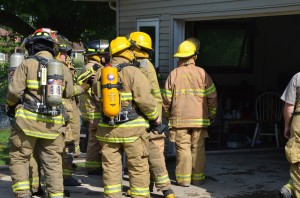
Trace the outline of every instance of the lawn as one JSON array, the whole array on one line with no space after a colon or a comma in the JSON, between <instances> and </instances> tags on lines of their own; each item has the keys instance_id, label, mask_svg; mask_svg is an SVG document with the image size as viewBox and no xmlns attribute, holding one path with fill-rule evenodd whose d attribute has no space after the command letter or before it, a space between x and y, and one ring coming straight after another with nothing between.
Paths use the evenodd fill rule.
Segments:
<instances>
[{"instance_id":1,"label":"lawn","mask_svg":"<svg viewBox=\"0 0 300 198\"><path fill-rule=\"evenodd\" d=\"M8 141L10 133L10 129L0 129L0 165L8 165L9 163L9 159L8 154L9 150Z\"/></svg>"}]
</instances>

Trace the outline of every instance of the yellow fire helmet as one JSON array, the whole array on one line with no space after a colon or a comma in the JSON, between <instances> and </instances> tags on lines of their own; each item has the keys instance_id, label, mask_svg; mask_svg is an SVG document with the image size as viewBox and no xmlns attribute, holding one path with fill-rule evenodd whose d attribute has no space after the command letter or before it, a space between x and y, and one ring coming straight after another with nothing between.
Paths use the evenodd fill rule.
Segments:
<instances>
[{"instance_id":1,"label":"yellow fire helmet","mask_svg":"<svg viewBox=\"0 0 300 198\"><path fill-rule=\"evenodd\" d=\"M176 53L172 56L175 58L185 58L190 57L196 55L197 55L198 51L200 47L200 43L197 39L193 38L191 38L184 41L178 46L177 53Z\"/></svg>"},{"instance_id":2,"label":"yellow fire helmet","mask_svg":"<svg viewBox=\"0 0 300 198\"><path fill-rule=\"evenodd\" d=\"M136 44L138 46L142 48L144 48L148 50L153 50L152 47L152 42L151 38L147 33L141 32L132 32L129 36L130 40L133 40Z\"/></svg>"},{"instance_id":3,"label":"yellow fire helmet","mask_svg":"<svg viewBox=\"0 0 300 198\"><path fill-rule=\"evenodd\" d=\"M123 57L131 61L134 59L134 55L132 51L129 49L133 46L131 44L127 39L127 38L123 36L118 36L120 37L117 37L113 40L111 42L109 48L110 48L110 52L111 56L118 56Z\"/></svg>"}]
</instances>

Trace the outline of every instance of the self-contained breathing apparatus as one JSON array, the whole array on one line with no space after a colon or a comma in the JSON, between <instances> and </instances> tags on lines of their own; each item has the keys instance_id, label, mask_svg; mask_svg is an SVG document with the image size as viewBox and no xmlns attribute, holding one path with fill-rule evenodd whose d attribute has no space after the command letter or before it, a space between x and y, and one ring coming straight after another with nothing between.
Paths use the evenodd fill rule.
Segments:
<instances>
[{"instance_id":1,"label":"self-contained breathing apparatus","mask_svg":"<svg viewBox=\"0 0 300 198\"><path fill-rule=\"evenodd\" d=\"M138 108L133 108L134 101L131 101L127 107L121 108L121 102L119 90L123 89L122 88L122 84L118 76L118 72L123 68L127 66L131 66L140 67L139 62L134 60L133 64L128 63L124 63L120 64L113 68L111 64L101 69L101 85L99 81L97 84L97 93L99 93L98 98L102 99L103 109L102 121L110 125L110 126L114 126L115 124L119 124L124 123L128 121L133 120L142 115ZM156 125L154 121L150 121L149 124L148 132L152 132L156 131L160 134L168 130L168 126L164 124Z\"/></svg>"},{"instance_id":2,"label":"self-contained breathing apparatus","mask_svg":"<svg viewBox=\"0 0 300 198\"><path fill-rule=\"evenodd\" d=\"M13 75L17 67L21 64L24 59L24 55L20 53L16 52L14 53L10 56L9 62L8 77L8 83L11 83L13 80Z\"/></svg>"},{"instance_id":3,"label":"self-contained breathing apparatus","mask_svg":"<svg viewBox=\"0 0 300 198\"><path fill-rule=\"evenodd\" d=\"M122 84L118 75L118 72L122 70L123 67L128 66L137 66L138 62L134 62L134 64L126 63L120 64L115 67L111 65L107 65L107 66L101 69L101 83L97 81L97 88L98 98L102 100L103 110L102 121L112 126L116 124L120 124L135 119L141 114L138 109L132 108L134 101L131 101L129 105L125 108L121 108L121 99L119 91L122 89Z\"/></svg>"},{"instance_id":4,"label":"self-contained breathing apparatus","mask_svg":"<svg viewBox=\"0 0 300 198\"><path fill-rule=\"evenodd\" d=\"M28 94L35 100L33 101L28 100L24 101L24 108L32 112L38 113L40 114L53 116L57 116L61 113L66 118L64 111L64 107L62 103L63 83L64 78L63 75L63 66L61 62L55 59L51 59L49 60L42 57L34 55L27 58L33 58L39 62L38 69L38 79L41 90L41 99L36 98L35 96L28 91L24 92Z\"/></svg>"}]
</instances>

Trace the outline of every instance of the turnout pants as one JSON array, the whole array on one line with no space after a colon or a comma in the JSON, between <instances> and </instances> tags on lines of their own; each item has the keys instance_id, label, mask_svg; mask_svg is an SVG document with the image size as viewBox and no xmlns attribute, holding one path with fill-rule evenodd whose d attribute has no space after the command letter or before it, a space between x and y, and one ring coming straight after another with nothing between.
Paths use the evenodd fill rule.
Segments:
<instances>
[{"instance_id":1,"label":"turnout pants","mask_svg":"<svg viewBox=\"0 0 300 198\"><path fill-rule=\"evenodd\" d=\"M290 169L290 176L292 180L294 192L297 198L300 198L300 116L299 114L295 114L292 119L290 133L291 131L291 135L285 147L285 152L287 160L291 163ZM295 112L300 112L300 101L298 100L296 104Z\"/></svg>"},{"instance_id":2,"label":"turnout pants","mask_svg":"<svg viewBox=\"0 0 300 198\"><path fill-rule=\"evenodd\" d=\"M129 143L114 143L102 142L103 147L102 150L103 180L104 184L104 198L118 198L122 197L122 156L124 150L127 157L127 162L131 193L131 197L135 198L150 197L149 187L150 181L149 183L150 178L148 160L148 147L149 141L145 134L143 137L138 138L135 142Z\"/></svg>"},{"instance_id":3,"label":"turnout pants","mask_svg":"<svg viewBox=\"0 0 300 198\"><path fill-rule=\"evenodd\" d=\"M75 149L74 154L78 157L80 153L80 135L81 125L80 110L78 106L77 107L76 102L74 102L72 103L73 107L73 117L70 123L71 130L75 145ZM73 104L74 103L76 104Z\"/></svg>"},{"instance_id":4,"label":"turnout pants","mask_svg":"<svg viewBox=\"0 0 300 198\"><path fill-rule=\"evenodd\" d=\"M101 142L98 141L96 137L97 127L99 120L100 119L94 119L92 120L88 120L87 124L89 136L88 137L88 142L86 154L86 163L85 165L88 172L91 171L96 171L102 167L102 162L101 164L102 159L101 152Z\"/></svg>"},{"instance_id":5,"label":"turnout pants","mask_svg":"<svg viewBox=\"0 0 300 198\"><path fill-rule=\"evenodd\" d=\"M41 172L41 168L39 160L37 153L37 151L34 151L30 157L29 164L29 174L30 188L32 193L34 193L38 192L40 186Z\"/></svg>"},{"instance_id":6,"label":"turnout pants","mask_svg":"<svg viewBox=\"0 0 300 198\"><path fill-rule=\"evenodd\" d=\"M53 140L37 138L36 137L28 136L16 125L10 137L10 142L11 146L9 154L10 160L10 170L13 184L12 189L14 193L16 198L20 198L27 195L31 195L30 189L29 172L29 163L30 157L34 151L35 151L41 163L41 166L43 169L47 191L50 197L63 198L63 190L64 192L62 173L62 164L61 155L63 148L64 142L64 138L62 134Z\"/></svg>"},{"instance_id":7,"label":"turnout pants","mask_svg":"<svg viewBox=\"0 0 300 198\"><path fill-rule=\"evenodd\" d=\"M206 162L205 149L205 138L208 137L207 130L206 128L196 128L180 129L172 128L170 131L170 141L176 143L176 170L175 174L178 185L190 185L190 183L194 181L197 182L201 181L205 179L205 166Z\"/></svg>"},{"instance_id":8,"label":"turnout pants","mask_svg":"<svg viewBox=\"0 0 300 198\"><path fill-rule=\"evenodd\" d=\"M171 189L171 184L166 167L164 153L164 141L165 135L163 134L159 134L156 132L151 132L150 134L149 149L149 160L151 184L153 181L158 191L162 190L162 191Z\"/></svg>"}]
</instances>

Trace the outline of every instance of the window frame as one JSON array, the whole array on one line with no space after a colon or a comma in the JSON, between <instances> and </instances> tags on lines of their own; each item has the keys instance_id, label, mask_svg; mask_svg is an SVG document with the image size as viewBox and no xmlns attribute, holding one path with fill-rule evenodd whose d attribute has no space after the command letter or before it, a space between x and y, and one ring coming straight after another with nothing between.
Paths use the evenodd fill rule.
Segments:
<instances>
[{"instance_id":1,"label":"window frame","mask_svg":"<svg viewBox=\"0 0 300 198\"><path fill-rule=\"evenodd\" d=\"M157 18L153 18L149 19L138 19L137 22L137 31L140 31L141 27L154 27L155 29L155 41L152 37L152 47L154 43L154 47L155 45L154 50L155 58L154 63L155 63L154 65L157 69L159 66L159 19Z\"/></svg>"},{"instance_id":2,"label":"window frame","mask_svg":"<svg viewBox=\"0 0 300 198\"><path fill-rule=\"evenodd\" d=\"M256 28L254 24L250 22L210 22L196 21L186 22L186 38L192 37L196 37L198 31L202 29L207 30L241 30L245 31L248 41L246 48L241 48L241 50L246 49L248 53L247 60L248 64L246 68L241 65L231 66L230 65L226 66L218 65L220 66L212 66L198 65L202 67L207 71L213 73L249 73L253 72L254 54L254 39L256 31ZM201 44L200 47L201 50L201 46L205 45L205 43L201 42L201 39L199 39Z\"/></svg>"}]
</instances>

